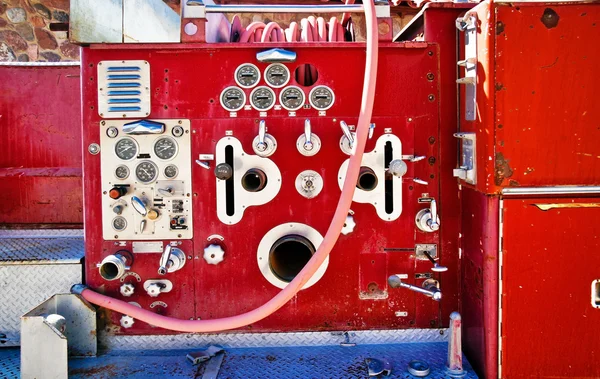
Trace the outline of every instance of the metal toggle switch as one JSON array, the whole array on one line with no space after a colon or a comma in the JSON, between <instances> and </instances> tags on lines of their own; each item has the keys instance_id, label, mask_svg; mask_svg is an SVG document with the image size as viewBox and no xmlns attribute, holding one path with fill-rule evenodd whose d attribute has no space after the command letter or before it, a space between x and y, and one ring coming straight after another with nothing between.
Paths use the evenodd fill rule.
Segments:
<instances>
[{"instance_id":1,"label":"metal toggle switch","mask_svg":"<svg viewBox=\"0 0 600 379\"><path fill-rule=\"evenodd\" d=\"M297 148L300 153L305 156L314 156L319 152L321 147L321 143L320 139L316 134L312 133L310 120L306 118L304 125L304 134L299 137L297 141Z\"/></svg>"},{"instance_id":2,"label":"metal toggle switch","mask_svg":"<svg viewBox=\"0 0 600 379\"><path fill-rule=\"evenodd\" d=\"M440 219L438 215L437 206L437 202L433 198L430 203L430 208L421 209L417 214L415 218L416 225L421 231L428 232L436 232L440 227Z\"/></svg>"},{"instance_id":3,"label":"metal toggle switch","mask_svg":"<svg viewBox=\"0 0 600 379\"><path fill-rule=\"evenodd\" d=\"M133 207L140 215L145 216L147 215L148 211L146 205L140 198L136 196L132 196L131 201Z\"/></svg>"},{"instance_id":4,"label":"metal toggle switch","mask_svg":"<svg viewBox=\"0 0 600 379\"><path fill-rule=\"evenodd\" d=\"M340 146L343 152L348 155L352 155L354 153L354 149L356 133L350 131L350 129L345 121L340 121L340 126L342 130L343 135L340 141Z\"/></svg>"},{"instance_id":5,"label":"metal toggle switch","mask_svg":"<svg viewBox=\"0 0 600 379\"><path fill-rule=\"evenodd\" d=\"M158 272L159 275L164 275L180 270L184 266L186 261L186 257L182 250L176 247L172 247L171 245L166 245L161 257Z\"/></svg>"},{"instance_id":6,"label":"metal toggle switch","mask_svg":"<svg viewBox=\"0 0 600 379\"><path fill-rule=\"evenodd\" d=\"M252 145L254 151L258 156L263 157L267 157L272 155L275 151L277 146L276 141L272 135L266 133L266 123L264 120L260 120L259 124L259 128L258 135L254 139Z\"/></svg>"},{"instance_id":7,"label":"metal toggle switch","mask_svg":"<svg viewBox=\"0 0 600 379\"><path fill-rule=\"evenodd\" d=\"M430 261L434 266L430 269L434 272L445 272L449 269L447 267L439 265L439 263L435 261L433 257L431 256L427 250L423 250L422 252Z\"/></svg>"}]
</instances>

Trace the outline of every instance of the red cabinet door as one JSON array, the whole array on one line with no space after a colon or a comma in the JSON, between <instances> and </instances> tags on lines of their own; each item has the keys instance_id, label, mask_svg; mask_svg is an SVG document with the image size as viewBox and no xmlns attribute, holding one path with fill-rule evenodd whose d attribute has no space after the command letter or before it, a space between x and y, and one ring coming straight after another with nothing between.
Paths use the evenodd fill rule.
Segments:
<instances>
[{"instance_id":1,"label":"red cabinet door","mask_svg":"<svg viewBox=\"0 0 600 379\"><path fill-rule=\"evenodd\" d=\"M576 199L512 199L503 201L502 280L501 370L503 378L560 378L565 377L600 378L600 305L600 285L593 286L594 280L600 280L600 198Z\"/></svg>"}]
</instances>

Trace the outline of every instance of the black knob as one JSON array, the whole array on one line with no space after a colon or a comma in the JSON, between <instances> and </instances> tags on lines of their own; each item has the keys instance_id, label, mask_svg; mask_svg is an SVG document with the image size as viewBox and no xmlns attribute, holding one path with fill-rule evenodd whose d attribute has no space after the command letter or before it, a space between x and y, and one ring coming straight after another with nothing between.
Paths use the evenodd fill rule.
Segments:
<instances>
[{"instance_id":1,"label":"black knob","mask_svg":"<svg viewBox=\"0 0 600 379\"><path fill-rule=\"evenodd\" d=\"M217 178L221 180L225 180L230 179L233 175L233 169L229 164L225 163L221 163L216 166L214 172Z\"/></svg>"}]
</instances>

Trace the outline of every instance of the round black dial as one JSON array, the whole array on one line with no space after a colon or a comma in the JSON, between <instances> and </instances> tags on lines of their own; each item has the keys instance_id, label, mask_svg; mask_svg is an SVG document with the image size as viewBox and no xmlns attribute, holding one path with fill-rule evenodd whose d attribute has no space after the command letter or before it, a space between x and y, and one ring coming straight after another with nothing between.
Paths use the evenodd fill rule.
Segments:
<instances>
[{"instance_id":1,"label":"round black dial","mask_svg":"<svg viewBox=\"0 0 600 379\"><path fill-rule=\"evenodd\" d=\"M290 73L287 67L279 63L275 63L268 66L265 71L265 81L271 86L275 88L280 88L286 85L290 78Z\"/></svg>"},{"instance_id":2,"label":"round black dial","mask_svg":"<svg viewBox=\"0 0 600 379\"><path fill-rule=\"evenodd\" d=\"M242 109L246 102L246 96L242 89L232 86L224 89L221 94L220 99L221 104L227 111L234 112Z\"/></svg>"},{"instance_id":3,"label":"round black dial","mask_svg":"<svg viewBox=\"0 0 600 379\"><path fill-rule=\"evenodd\" d=\"M309 100L311 105L316 109L322 111L326 110L332 107L335 100L335 97L333 92L329 87L325 86L317 86L312 89L309 96Z\"/></svg>"},{"instance_id":4,"label":"round black dial","mask_svg":"<svg viewBox=\"0 0 600 379\"><path fill-rule=\"evenodd\" d=\"M257 85L260 79L260 71L255 65L247 63L248 64L243 64L238 67L235 72L235 80L238 85L244 88L251 88Z\"/></svg>"},{"instance_id":5,"label":"round black dial","mask_svg":"<svg viewBox=\"0 0 600 379\"><path fill-rule=\"evenodd\" d=\"M125 218L121 216L118 216L113 219L112 224L113 228L117 231L121 231L125 229L127 226L127 222Z\"/></svg>"},{"instance_id":6,"label":"round black dial","mask_svg":"<svg viewBox=\"0 0 600 379\"><path fill-rule=\"evenodd\" d=\"M129 176L130 172L128 167L124 165L119 165L115 170L115 177L121 180L123 180L127 178Z\"/></svg>"},{"instance_id":7,"label":"round black dial","mask_svg":"<svg viewBox=\"0 0 600 379\"><path fill-rule=\"evenodd\" d=\"M169 165L164 168L164 176L169 179L175 178L178 174L178 170L177 166L173 165Z\"/></svg>"},{"instance_id":8,"label":"round black dial","mask_svg":"<svg viewBox=\"0 0 600 379\"><path fill-rule=\"evenodd\" d=\"M283 107L287 110L291 111L295 111L299 109L304 105L305 101L305 96L303 91L299 87L293 86L289 86L282 90L280 94L280 102Z\"/></svg>"},{"instance_id":9,"label":"round black dial","mask_svg":"<svg viewBox=\"0 0 600 379\"><path fill-rule=\"evenodd\" d=\"M144 161L139 163L135 171L136 176L138 181L142 183L147 184L155 181L158 175L158 167L153 162L149 161Z\"/></svg>"},{"instance_id":10,"label":"round black dial","mask_svg":"<svg viewBox=\"0 0 600 379\"><path fill-rule=\"evenodd\" d=\"M178 148L177 144L173 138L169 137L161 137L155 142L154 147L154 152L157 157L163 160L169 160L173 158L177 153Z\"/></svg>"},{"instance_id":11,"label":"round black dial","mask_svg":"<svg viewBox=\"0 0 600 379\"><path fill-rule=\"evenodd\" d=\"M138 150L137 144L132 138L126 137L119 140L115 145L115 153L117 157L123 160L130 160L136 157Z\"/></svg>"},{"instance_id":12,"label":"round black dial","mask_svg":"<svg viewBox=\"0 0 600 379\"><path fill-rule=\"evenodd\" d=\"M270 109L274 106L275 102L275 94L273 90L265 86L260 86L253 90L250 96L250 101L253 108L260 111L265 111Z\"/></svg>"}]
</instances>

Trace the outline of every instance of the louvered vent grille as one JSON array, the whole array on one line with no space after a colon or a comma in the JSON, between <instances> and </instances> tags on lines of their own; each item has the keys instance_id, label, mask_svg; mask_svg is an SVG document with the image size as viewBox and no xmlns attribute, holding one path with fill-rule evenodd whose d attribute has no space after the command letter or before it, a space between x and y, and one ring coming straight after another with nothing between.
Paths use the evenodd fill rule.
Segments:
<instances>
[{"instance_id":1,"label":"louvered vent grille","mask_svg":"<svg viewBox=\"0 0 600 379\"><path fill-rule=\"evenodd\" d=\"M103 118L136 118L149 116L150 112L150 66L148 61L103 61L98 63L98 107L99 115Z\"/></svg>"}]
</instances>

